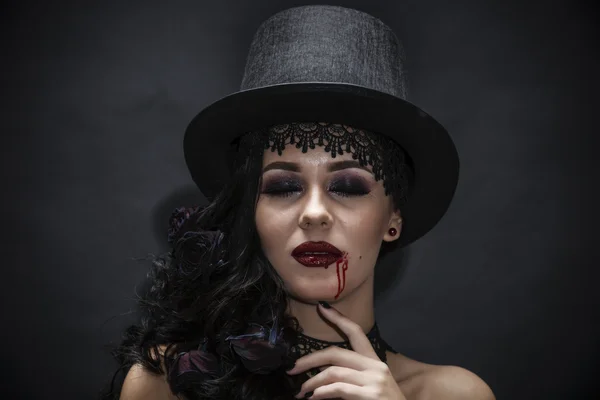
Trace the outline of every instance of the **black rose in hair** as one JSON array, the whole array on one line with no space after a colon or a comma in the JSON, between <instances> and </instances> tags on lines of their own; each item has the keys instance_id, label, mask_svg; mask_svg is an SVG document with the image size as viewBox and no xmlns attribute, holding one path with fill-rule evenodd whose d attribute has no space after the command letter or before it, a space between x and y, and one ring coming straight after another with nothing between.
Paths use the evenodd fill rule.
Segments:
<instances>
[{"instance_id":1,"label":"black rose in hair","mask_svg":"<svg viewBox=\"0 0 600 400\"><path fill-rule=\"evenodd\" d=\"M203 345L197 349L181 353L177 356L172 366L169 371L169 379L172 385L177 385L178 380L185 374L194 374L194 377L198 380L202 380L211 379L220 375L219 361L216 355L206 350L206 340Z\"/></svg>"},{"instance_id":2,"label":"black rose in hair","mask_svg":"<svg viewBox=\"0 0 600 400\"><path fill-rule=\"evenodd\" d=\"M206 208L201 206L189 207L191 208L181 207L174 210L169 221L168 240L173 246L172 253L177 259L177 264L180 269L185 270L189 268L194 268L199 265L205 255L211 260L215 251L221 252L220 246L225 234L218 229L214 230L208 230L204 229L198 225L198 221L201 211ZM208 263L212 266L217 266L221 265L225 262L219 258Z\"/></svg>"},{"instance_id":3,"label":"black rose in hair","mask_svg":"<svg viewBox=\"0 0 600 400\"><path fill-rule=\"evenodd\" d=\"M180 232L184 232L188 229L183 228L184 223L187 227L186 221L190 221L191 217L203 208L199 206L185 208L187 207L179 207L174 210L171 215L169 221L168 238L168 242L172 244L179 239ZM191 220L193 223L193 217Z\"/></svg>"},{"instance_id":4,"label":"black rose in hair","mask_svg":"<svg viewBox=\"0 0 600 400\"><path fill-rule=\"evenodd\" d=\"M257 324L252 323L246 331L247 333L237 336L228 336L225 340L229 342L231 348L239 357L242 363L247 370L253 373L262 374L267 374L283 366L288 365L290 361L287 357L289 347L283 339L283 328L279 329L276 317L273 328L269 329Z\"/></svg>"}]
</instances>

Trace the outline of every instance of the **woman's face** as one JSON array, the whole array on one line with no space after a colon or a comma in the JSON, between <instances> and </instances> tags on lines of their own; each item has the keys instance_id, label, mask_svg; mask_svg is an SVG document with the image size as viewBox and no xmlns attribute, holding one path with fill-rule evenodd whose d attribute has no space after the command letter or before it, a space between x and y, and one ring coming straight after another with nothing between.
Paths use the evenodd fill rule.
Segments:
<instances>
[{"instance_id":1,"label":"woman's face","mask_svg":"<svg viewBox=\"0 0 600 400\"><path fill-rule=\"evenodd\" d=\"M285 283L290 296L309 301L344 297L372 275L382 240L391 241L399 238L401 230L400 212L393 212L392 196L385 196L382 180L376 182L369 166L364 169L347 153L333 157L320 146L305 153L293 146L287 145L281 156L266 149L263 158L263 172L260 183L256 212L256 225L264 253ZM345 254L342 258L326 267L306 267L292 256L292 251L299 245L308 241L316 242L325 241L335 246ZM392 226L399 232L394 236L390 236L388 231Z\"/></svg>"}]
</instances>

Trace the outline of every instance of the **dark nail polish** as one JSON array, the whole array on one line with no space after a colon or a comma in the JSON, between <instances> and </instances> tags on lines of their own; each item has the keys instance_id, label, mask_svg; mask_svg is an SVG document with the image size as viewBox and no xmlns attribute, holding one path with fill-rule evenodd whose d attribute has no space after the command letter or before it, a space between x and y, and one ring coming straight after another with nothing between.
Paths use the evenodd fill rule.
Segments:
<instances>
[{"instance_id":1,"label":"dark nail polish","mask_svg":"<svg viewBox=\"0 0 600 400\"><path fill-rule=\"evenodd\" d=\"M331 306L328 302L324 301L319 301L319 305L320 304L324 307L328 309L332 307Z\"/></svg>"},{"instance_id":2,"label":"dark nail polish","mask_svg":"<svg viewBox=\"0 0 600 400\"><path fill-rule=\"evenodd\" d=\"M290 365L285 368L285 371L289 371L293 369L295 367L296 363L295 361L294 363Z\"/></svg>"},{"instance_id":3,"label":"dark nail polish","mask_svg":"<svg viewBox=\"0 0 600 400\"><path fill-rule=\"evenodd\" d=\"M311 397L313 395L314 391L309 391L311 392L307 392L304 396L303 399L307 399Z\"/></svg>"}]
</instances>

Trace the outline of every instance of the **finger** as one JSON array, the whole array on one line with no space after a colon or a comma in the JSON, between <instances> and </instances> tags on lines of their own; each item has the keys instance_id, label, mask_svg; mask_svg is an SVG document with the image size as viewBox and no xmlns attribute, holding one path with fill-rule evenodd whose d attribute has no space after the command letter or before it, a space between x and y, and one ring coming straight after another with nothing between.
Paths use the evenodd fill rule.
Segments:
<instances>
[{"instance_id":1,"label":"finger","mask_svg":"<svg viewBox=\"0 0 600 400\"><path fill-rule=\"evenodd\" d=\"M300 373L317 367L321 367L327 365L349 368L360 371L371 369L378 368L381 363L379 359L375 360L348 349L344 349L336 346L332 346L328 348L311 353L298 359L295 366L287 373L291 375Z\"/></svg>"},{"instance_id":2,"label":"finger","mask_svg":"<svg viewBox=\"0 0 600 400\"><path fill-rule=\"evenodd\" d=\"M336 382L319 387L314 390L313 395L309 397L310 400L333 399L356 400L380 400L381 396L371 388L367 387L360 387L342 382Z\"/></svg>"},{"instance_id":3,"label":"finger","mask_svg":"<svg viewBox=\"0 0 600 400\"><path fill-rule=\"evenodd\" d=\"M368 384L370 379L367 373L348 368L336 366L332 366L321 372L308 380L302 384L301 389L296 398L302 398L306 392L314 391L318 388L335 382L342 382L358 386L364 386Z\"/></svg>"},{"instance_id":4,"label":"finger","mask_svg":"<svg viewBox=\"0 0 600 400\"><path fill-rule=\"evenodd\" d=\"M319 305L323 315L329 320L334 323L345 333L349 340L351 346L354 351L365 356L379 361L380 360L375 351L368 338L360 326L331 306L331 308L325 308L320 301Z\"/></svg>"}]
</instances>

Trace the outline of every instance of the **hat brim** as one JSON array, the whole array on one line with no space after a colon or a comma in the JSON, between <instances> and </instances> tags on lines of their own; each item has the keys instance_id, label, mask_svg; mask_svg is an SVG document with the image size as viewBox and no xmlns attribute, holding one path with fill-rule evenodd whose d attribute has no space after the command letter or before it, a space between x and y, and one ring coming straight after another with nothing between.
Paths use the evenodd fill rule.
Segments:
<instances>
[{"instance_id":1,"label":"hat brim","mask_svg":"<svg viewBox=\"0 0 600 400\"><path fill-rule=\"evenodd\" d=\"M184 156L193 180L205 196L211 201L229 179L230 175L227 155L232 141L240 135L249 131L273 125L299 121L318 121L344 124L387 135L401 145L413 161L415 172L414 187L406 205L402 208L403 224L398 246L403 247L422 237L438 223L448 209L457 187L459 172L459 157L451 137L442 125L418 107L409 102L392 95L352 84L311 82L281 84L237 92L215 102L204 109L190 122L184 137Z\"/></svg>"}]
</instances>

